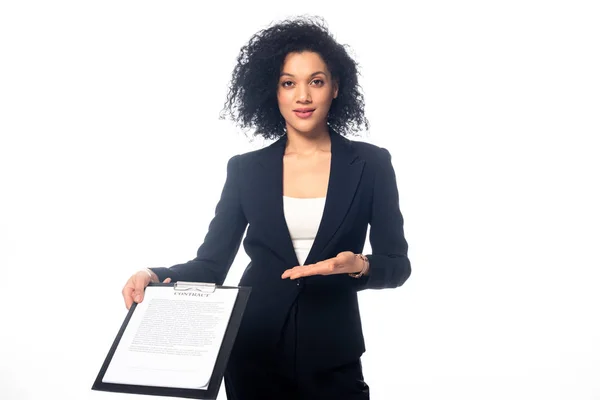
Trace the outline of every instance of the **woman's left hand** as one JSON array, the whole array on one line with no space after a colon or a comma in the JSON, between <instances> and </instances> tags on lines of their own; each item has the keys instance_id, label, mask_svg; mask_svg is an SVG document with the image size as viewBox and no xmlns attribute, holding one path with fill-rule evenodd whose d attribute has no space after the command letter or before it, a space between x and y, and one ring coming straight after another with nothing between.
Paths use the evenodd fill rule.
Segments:
<instances>
[{"instance_id":1,"label":"woman's left hand","mask_svg":"<svg viewBox=\"0 0 600 400\"><path fill-rule=\"evenodd\" d=\"M294 279L315 275L324 275L343 274L356 273L361 271L363 267L363 261L352 252L350 251L345 251L340 253L335 257L312 264L294 267L294 268L286 270L282 275L282 280L287 278Z\"/></svg>"}]
</instances>

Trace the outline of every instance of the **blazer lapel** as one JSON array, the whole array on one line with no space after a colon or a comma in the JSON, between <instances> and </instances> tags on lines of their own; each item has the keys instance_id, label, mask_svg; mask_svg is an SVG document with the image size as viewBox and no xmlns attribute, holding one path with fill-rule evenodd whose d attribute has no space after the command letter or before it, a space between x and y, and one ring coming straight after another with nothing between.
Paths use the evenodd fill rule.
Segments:
<instances>
[{"instance_id":1,"label":"blazer lapel","mask_svg":"<svg viewBox=\"0 0 600 400\"><path fill-rule=\"evenodd\" d=\"M333 238L344 219L352 203L363 171L364 161L359 158L355 152L350 141L331 130L331 166L326 201L321 222L311 249L304 264L310 264L321 261L320 257L323 251Z\"/></svg>"},{"instance_id":2,"label":"blazer lapel","mask_svg":"<svg viewBox=\"0 0 600 400\"><path fill-rule=\"evenodd\" d=\"M361 177L364 165L364 161L358 158L350 141L330 129L331 143L331 163L327 194L323 215L314 242L304 264L311 264L317 262L322 252L331 241L345 217L352 202ZM299 265L285 218L283 206L283 159L287 137L285 135L265 149L264 153L260 160L260 164L264 167L265 181L263 197L264 207L271 216L272 225L269 235L273 244L273 250L277 252L290 267Z\"/></svg>"},{"instance_id":3,"label":"blazer lapel","mask_svg":"<svg viewBox=\"0 0 600 400\"><path fill-rule=\"evenodd\" d=\"M264 183L262 197L264 209L269 215L270 229L266 233L273 244L273 251L279 255L285 262L287 266L294 266L298 265L298 260L294 249L293 244L285 218L283 206L283 158L288 136L284 135L265 149L265 152L259 161L264 168Z\"/></svg>"}]
</instances>

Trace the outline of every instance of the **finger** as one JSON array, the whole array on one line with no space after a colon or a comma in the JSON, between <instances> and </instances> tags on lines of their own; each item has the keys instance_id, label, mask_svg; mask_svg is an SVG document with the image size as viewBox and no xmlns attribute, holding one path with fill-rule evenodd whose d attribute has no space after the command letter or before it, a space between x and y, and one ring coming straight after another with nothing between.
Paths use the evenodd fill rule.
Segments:
<instances>
[{"instance_id":1,"label":"finger","mask_svg":"<svg viewBox=\"0 0 600 400\"><path fill-rule=\"evenodd\" d=\"M122 292L122 296L123 295L126 307L129 310L133 302L133 292L134 290L133 286L129 286L127 285L123 288Z\"/></svg>"},{"instance_id":2,"label":"finger","mask_svg":"<svg viewBox=\"0 0 600 400\"><path fill-rule=\"evenodd\" d=\"M308 265L291 272L290 279L297 279L303 277L318 275L329 275L335 272L334 265L332 262L319 262L319 263Z\"/></svg>"},{"instance_id":3,"label":"finger","mask_svg":"<svg viewBox=\"0 0 600 400\"><path fill-rule=\"evenodd\" d=\"M299 266L286 270L282 275L282 279L290 278L291 279L296 279L302 277L316 275L325 275L335 273L335 268L336 262L334 257L329 259L320 261L314 264L310 264Z\"/></svg>"},{"instance_id":4,"label":"finger","mask_svg":"<svg viewBox=\"0 0 600 400\"><path fill-rule=\"evenodd\" d=\"M171 282L171 278L169 278L171 277L167 278L162 282L165 283L170 283Z\"/></svg>"},{"instance_id":5,"label":"finger","mask_svg":"<svg viewBox=\"0 0 600 400\"><path fill-rule=\"evenodd\" d=\"M308 265L296 266L292 268L287 270L283 273L282 278L291 278L295 276L298 276L304 270L314 265L315 264L310 264L312 265Z\"/></svg>"},{"instance_id":6,"label":"finger","mask_svg":"<svg viewBox=\"0 0 600 400\"><path fill-rule=\"evenodd\" d=\"M135 290L134 297L134 301L137 303L143 302L145 284L145 280L138 277L136 277L134 281Z\"/></svg>"},{"instance_id":7,"label":"finger","mask_svg":"<svg viewBox=\"0 0 600 400\"><path fill-rule=\"evenodd\" d=\"M295 266L297 267L294 267L285 271L284 272L281 277L283 279L289 278L292 273L298 268L299 268L299 266Z\"/></svg>"}]
</instances>

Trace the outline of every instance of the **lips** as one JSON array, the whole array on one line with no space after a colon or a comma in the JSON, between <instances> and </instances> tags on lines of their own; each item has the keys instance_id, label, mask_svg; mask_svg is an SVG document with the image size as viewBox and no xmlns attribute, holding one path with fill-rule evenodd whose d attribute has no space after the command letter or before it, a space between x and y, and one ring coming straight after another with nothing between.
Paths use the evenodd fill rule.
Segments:
<instances>
[{"instance_id":1,"label":"lips","mask_svg":"<svg viewBox=\"0 0 600 400\"><path fill-rule=\"evenodd\" d=\"M308 118L313 114L314 110L315 109L310 109L307 108L303 109L299 109L293 110L296 115L301 118Z\"/></svg>"}]
</instances>

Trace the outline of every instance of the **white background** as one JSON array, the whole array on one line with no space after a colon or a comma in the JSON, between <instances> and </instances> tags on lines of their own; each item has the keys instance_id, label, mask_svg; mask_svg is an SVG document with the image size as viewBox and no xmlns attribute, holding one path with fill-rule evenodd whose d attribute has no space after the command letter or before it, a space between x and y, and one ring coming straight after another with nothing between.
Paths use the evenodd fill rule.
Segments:
<instances>
[{"instance_id":1,"label":"white background","mask_svg":"<svg viewBox=\"0 0 600 400\"><path fill-rule=\"evenodd\" d=\"M239 49L254 32L281 18L306 13L324 16L338 41L348 44L361 67L361 79L372 129L361 139L391 150L414 274L400 289L363 292L360 297L367 347L363 363L373 399L600 400L599 238L598 149L600 98L600 15L593 1L440 1L335 3L323 1L282 2L104 1L3 1L0 6L0 266L2 274L0 348L0 399L133 399L141 396L93 392L90 388L126 313L120 290L129 276L140 268L172 265L192 259L205 234L224 182L227 158L266 145L260 141L249 142L230 122L217 119ZM236 284L248 260L242 248L225 283Z\"/></svg>"}]
</instances>

